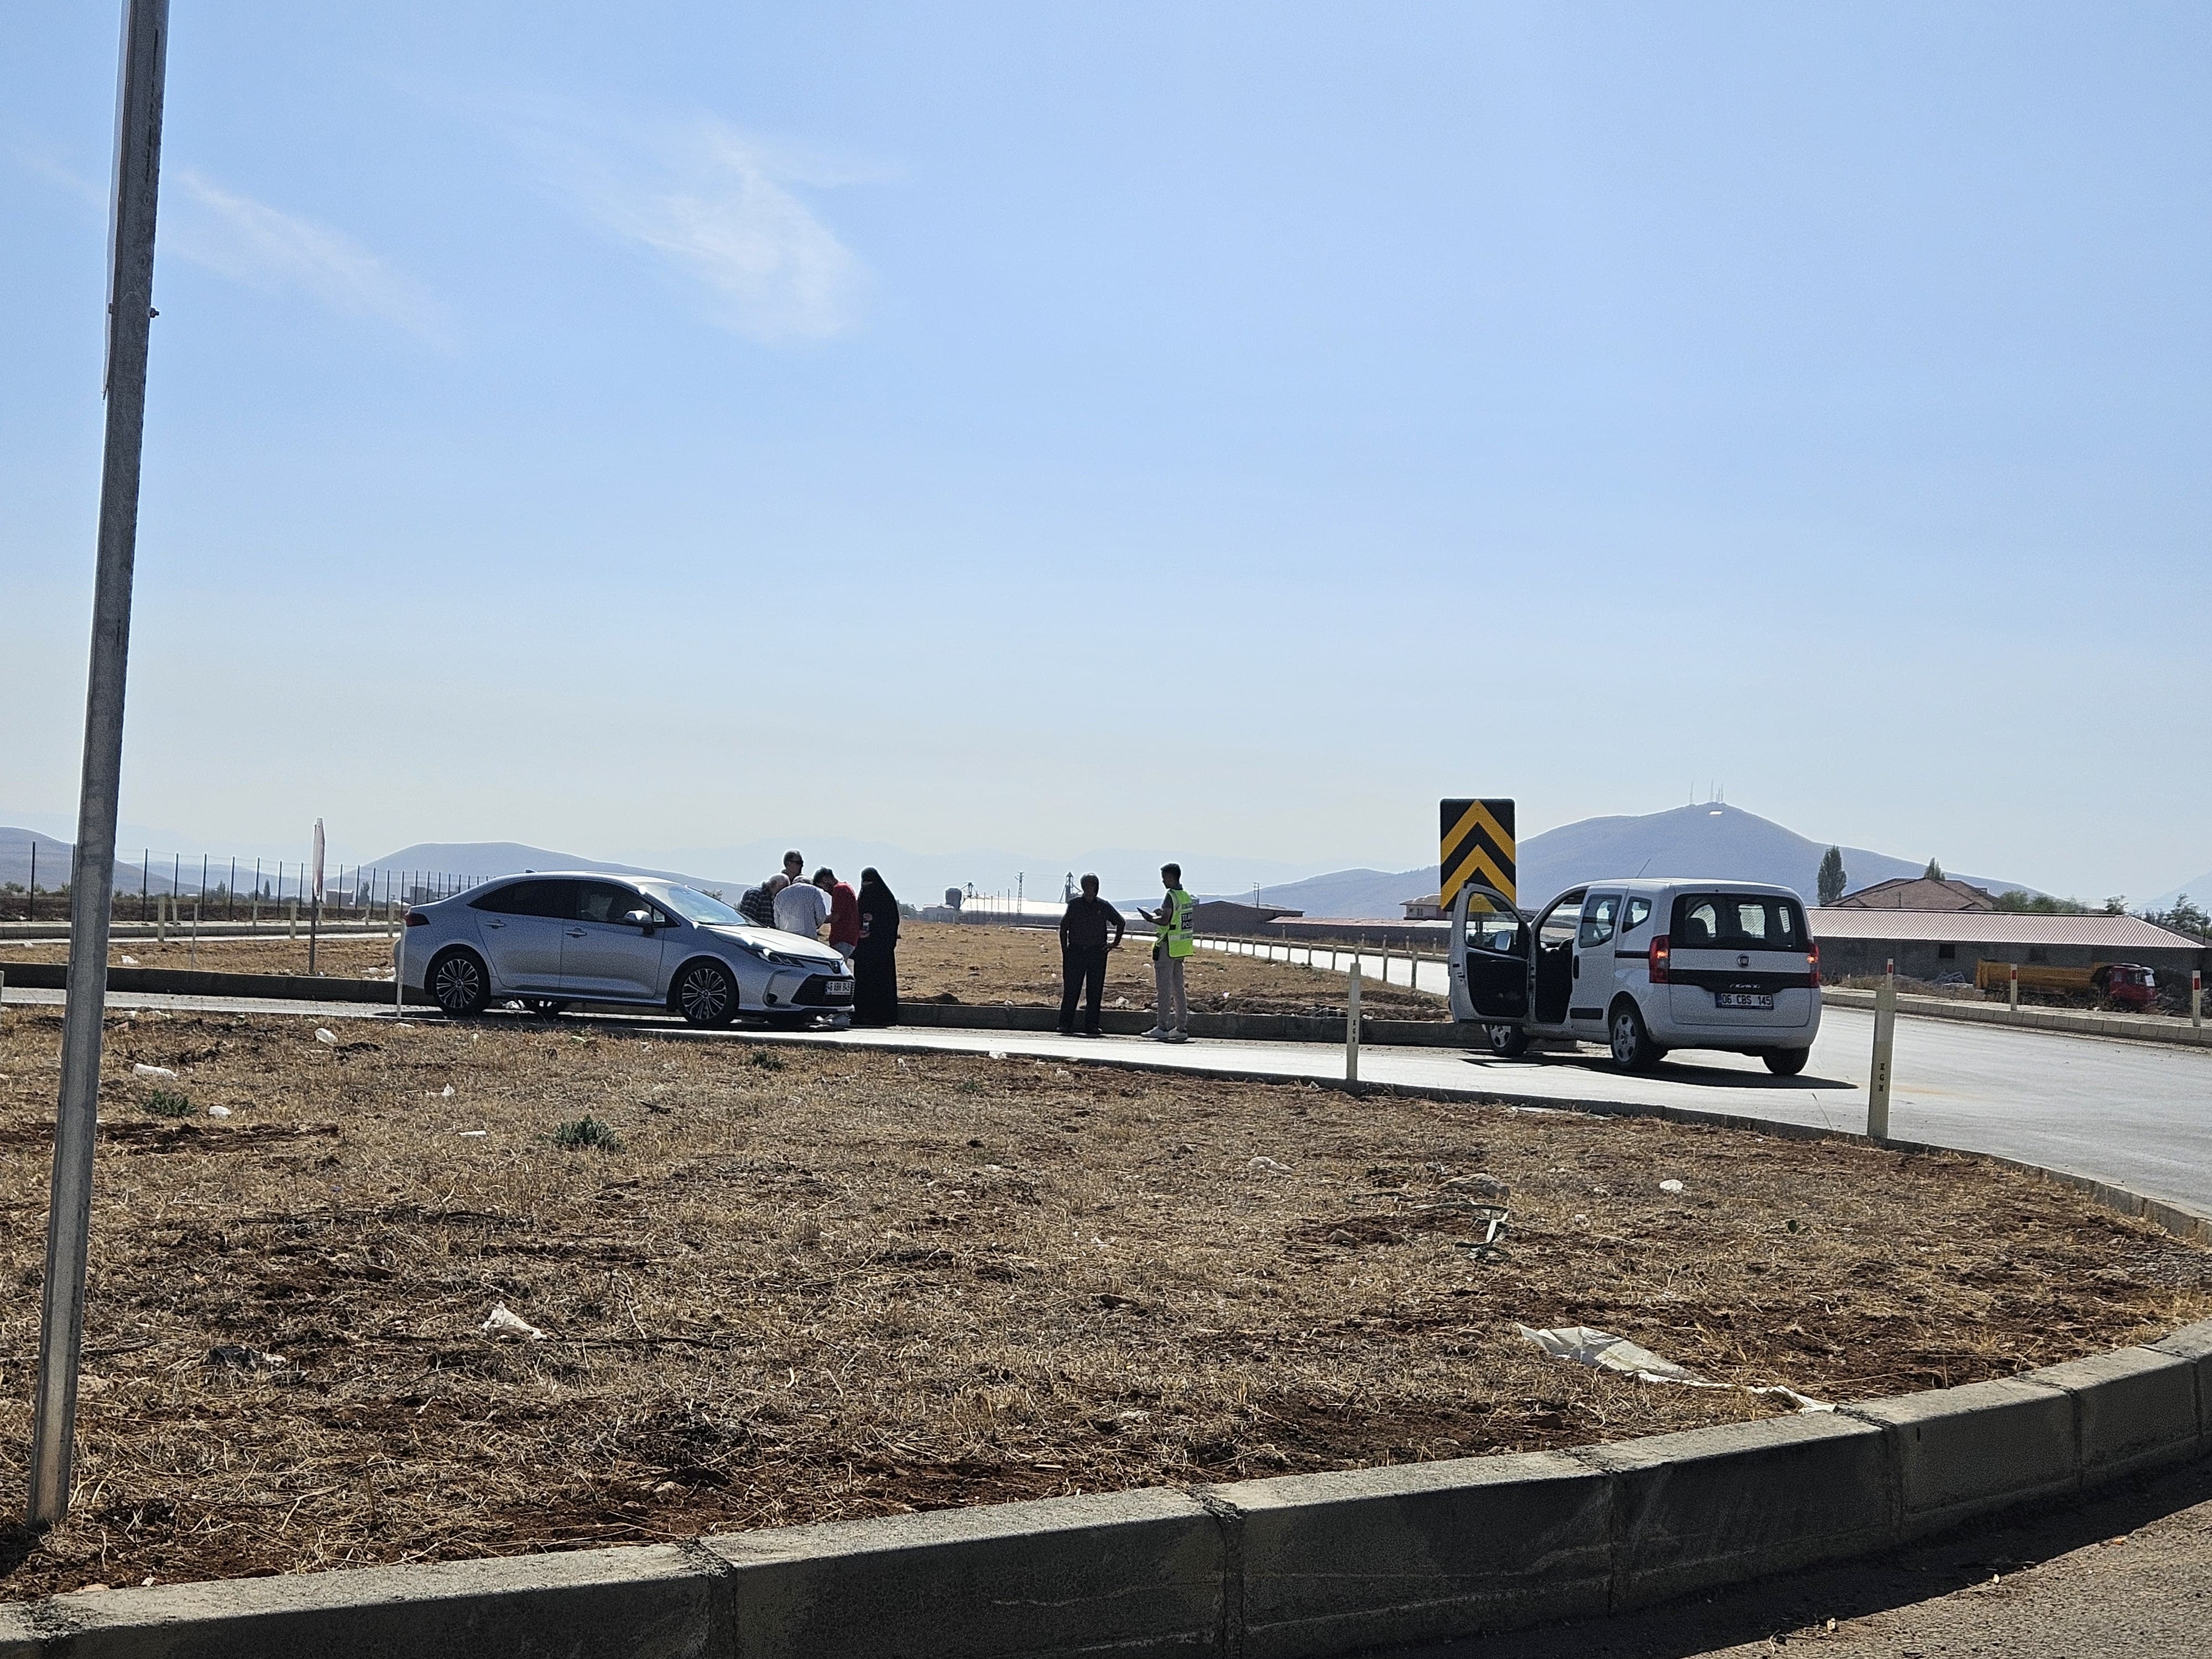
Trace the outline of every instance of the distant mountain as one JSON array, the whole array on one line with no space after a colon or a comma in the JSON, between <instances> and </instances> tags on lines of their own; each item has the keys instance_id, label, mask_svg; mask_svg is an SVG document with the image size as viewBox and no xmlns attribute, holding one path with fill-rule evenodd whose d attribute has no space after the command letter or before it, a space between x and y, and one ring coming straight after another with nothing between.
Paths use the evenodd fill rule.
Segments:
<instances>
[{"instance_id":1,"label":"distant mountain","mask_svg":"<svg viewBox=\"0 0 2212 1659\"><path fill-rule=\"evenodd\" d=\"M621 864L512 842L477 842L470 843L416 843L374 861L371 867L400 875L413 872L475 880L528 871L593 871L613 874L669 879L702 891L742 891L751 881L699 877L672 870Z\"/></svg>"},{"instance_id":2,"label":"distant mountain","mask_svg":"<svg viewBox=\"0 0 2212 1659\"><path fill-rule=\"evenodd\" d=\"M41 893L53 890L68 883L72 868L73 844L25 829L0 826L0 883L27 887L32 876L32 848L36 847L36 878ZM148 869L138 863L118 859L114 880L117 891L137 895L142 889L153 893L167 893L172 890L171 871L167 865ZM187 890L197 889L198 871L195 865L192 881L184 884ZM6 911L9 920L20 912Z\"/></svg>"},{"instance_id":3,"label":"distant mountain","mask_svg":"<svg viewBox=\"0 0 2212 1659\"><path fill-rule=\"evenodd\" d=\"M1653 814L1597 817L1563 825L1528 838L1519 845L1518 900L1531 908L1579 883L1609 878L1721 878L1767 882L1790 887L1810 901L1817 892L1817 870L1827 846L1743 810L1715 803L1680 807ZM1395 918L1404 901L1436 892L1439 876L1434 865L1393 874L1361 870L1342 872L1263 890L1263 902L1300 908L1311 916ZM1902 859L1846 847L1842 853L1850 891L1896 877L1921 875L1927 860ZM1997 891L2025 888L2023 884L1954 872L1959 878Z\"/></svg>"},{"instance_id":4,"label":"distant mountain","mask_svg":"<svg viewBox=\"0 0 2212 1659\"><path fill-rule=\"evenodd\" d=\"M2185 896L2202 908L2212 897L2212 872L2209 872L2150 901L2145 908L2161 912L2170 909Z\"/></svg>"},{"instance_id":5,"label":"distant mountain","mask_svg":"<svg viewBox=\"0 0 2212 1659\"><path fill-rule=\"evenodd\" d=\"M918 854L891 844L842 837L799 836L787 840L757 841L730 847L681 848L640 854L636 862L624 864L513 842L418 843L374 861L377 870L424 870L477 878L531 869L590 869L620 874L663 876L708 891L740 892L779 869L784 850L793 846L804 854L810 871L826 863L847 880L856 881L861 867L875 866L901 899L918 905L937 902L947 889L974 885L981 893L1012 895L1018 887L1028 899L1057 902L1067 876L1097 872L1109 897L1133 893L1148 905L1158 892L1158 866L1178 854L1151 849L1096 849L1049 859L981 848ZM1236 890L1249 897L1252 884L1304 874L1317 865L1185 854L1180 857L1194 890L1239 884ZM680 873L686 869L718 872L712 878Z\"/></svg>"}]
</instances>

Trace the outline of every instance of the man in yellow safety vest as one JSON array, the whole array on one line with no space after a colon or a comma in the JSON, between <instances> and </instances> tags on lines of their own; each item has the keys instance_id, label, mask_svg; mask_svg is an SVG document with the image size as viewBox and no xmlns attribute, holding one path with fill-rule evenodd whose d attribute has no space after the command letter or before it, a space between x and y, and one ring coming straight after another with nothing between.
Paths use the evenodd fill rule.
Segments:
<instances>
[{"instance_id":1,"label":"man in yellow safety vest","mask_svg":"<svg viewBox=\"0 0 2212 1659\"><path fill-rule=\"evenodd\" d=\"M1184 979L1184 961L1194 950L1192 926L1196 901L1182 885L1180 866L1172 863L1162 866L1161 877L1165 890L1164 900L1156 911L1139 910L1139 915L1155 926L1156 1025L1144 1035L1157 1041L1176 1042L1187 1042L1188 1013Z\"/></svg>"}]
</instances>

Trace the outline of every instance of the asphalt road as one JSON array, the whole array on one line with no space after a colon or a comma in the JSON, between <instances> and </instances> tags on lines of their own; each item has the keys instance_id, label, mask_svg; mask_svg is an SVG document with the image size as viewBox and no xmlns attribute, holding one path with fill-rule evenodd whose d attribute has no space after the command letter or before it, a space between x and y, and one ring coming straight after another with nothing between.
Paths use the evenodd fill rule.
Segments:
<instances>
[{"instance_id":1,"label":"asphalt road","mask_svg":"<svg viewBox=\"0 0 2212 1659\"><path fill-rule=\"evenodd\" d=\"M1897 1138L1991 1152L2094 1176L2148 1194L2212 1211L2212 1052L1902 1018L1898 1021L1891 1130ZM1856 1010L1827 1009L1808 1069L1796 1079L1775 1079L1758 1061L1735 1055L1691 1054L1669 1058L1646 1076L1623 1076L1595 1048L1502 1060L1456 1050L1368 1047L1361 1054L1362 1080L1540 1104L1590 1103L1673 1104L1849 1130L1863 1130L1873 1016ZM1336 1046L1196 1040L1172 1048L1134 1038L1067 1039L1044 1034L896 1028L887 1031L816 1033L769 1039L984 1052L1282 1077L1341 1078L1344 1054ZM390 1010L370 1006L112 994L111 1006L310 1015L321 1019L391 1017ZM60 993L9 988L8 1004L58 1002Z\"/></svg>"}]
</instances>

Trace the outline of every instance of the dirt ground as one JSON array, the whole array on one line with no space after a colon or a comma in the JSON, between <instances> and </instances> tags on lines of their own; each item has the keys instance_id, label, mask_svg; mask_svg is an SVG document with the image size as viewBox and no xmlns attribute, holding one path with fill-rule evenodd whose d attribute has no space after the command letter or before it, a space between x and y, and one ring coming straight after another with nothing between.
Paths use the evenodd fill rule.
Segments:
<instances>
[{"instance_id":1,"label":"dirt ground","mask_svg":"<svg viewBox=\"0 0 2212 1659\"><path fill-rule=\"evenodd\" d=\"M901 996L908 1000L1057 1006L1062 991L1061 963L1056 933L1049 930L940 923L902 922L898 954ZM1326 971L1201 949L1186 961L1186 991L1193 1012L1344 1014L1346 979ZM1155 998L1150 929L1139 928L1109 955L1105 1006L1152 1009ZM1443 998L1399 985L1384 986L1370 976L1362 986L1362 1012L1370 1018L1443 1019L1449 1015Z\"/></svg>"},{"instance_id":2,"label":"dirt ground","mask_svg":"<svg viewBox=\"0 0 2212 1659\"><path fill-rule=\"evenodd\" d=\"M173 935L166 945L149 939L125 939L110 941L109 965L181 969L192 966L203 971L302 975L307 972L308 942L305 936L291 941L281 931L258 938L231 939L202 939L196 946ZM388 936L325 936L316 942L315 964L318 974L333 977L391 977L392 944ZM11 962L63 962L69 957L67 940L0 946L0 972Z\"/></svg>"},{"instance_id":3,"label":"dirt ground","mask_svg":"<svg viewBox=\"0 0 2212 1659\"><path fill-rule=\"evenodd\" d=\"M1057 933L1038 929L907 921L902 927L898 962L902 997L907 1000L1056 1006L1062 990ZM1203 950L1188 960L1185 986L1194 1012L1343 1014L1345 981L1340 975ZM200 941L196 964L204 970L243 973L305 974L307 943L279 938ZM1150 1010L1155 1003L1149 930L1135 933L1110 956L1105 1005ZM390 976L391 941L379 937L326 939L318 944L317 969L326 976ZM1363 985L1363 1012L1370 1018L1442 1019L1449 1015L1443 998L1370 980ZM118 941L111 948L111 964L183 969L192 957L188 945L173 940L165 946L141 940ZM0 950L0 970L10 961L65 961L65 941Z\"/></svg>"},{"instance_id":4,"label":"dirt ground","mask_svg":"<svg viewBox=\"0 0 2212 1659\"><path fill-rule=\"evenodd\" d=\"M1779 1396L1638 1383L1542 1356L1515 1326L1599 1326L1729 1384L1784 1384L1831 1402L2000 1376L2158 1333L2212 1310L2212 1254L1963 1156L1917 1157L1631 1120L967 1056L907 1055L527 1022L341 1024L325 1044L307 1020L143 1014L109 1023L76 1509L43 1540L0 1533L0 1596L25 1598L70 1588L568 1547L1033 1496L1567 1445L1787 1410ZM21 1491L58 1047L54 1012L21 1009L0 1031L0 1487ZM480 1330L499 1304L547 1335L510 1343ZM1510 1208L1503 1247L1482 1249L1484 1201Z\"/></svg>"}]
</instances>

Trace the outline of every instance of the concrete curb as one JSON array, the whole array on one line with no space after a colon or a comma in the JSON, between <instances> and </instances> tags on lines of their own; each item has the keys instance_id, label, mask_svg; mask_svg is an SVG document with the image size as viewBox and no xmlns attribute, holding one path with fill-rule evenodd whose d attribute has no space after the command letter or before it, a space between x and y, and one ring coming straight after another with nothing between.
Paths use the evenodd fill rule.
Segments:
<instances>
[{"instance_id":1,"label":"concrete curb","mask_svg":"<svg viewBox=\"0 0 2212 1659\"><path fill-rule=\"evenodd\" d=\"M2179 1019L2160 1016L2100 1012L2094 1011L2026 1006L2015 1010L2007 1006L1924 996L1900 995L1897 1000L1899 1013L1969 1024L2199 1048L2212 1048L2212 1024L2197 1029ZM1869 1011L1875 1006L1875 992L1838 987L1823 987L1822 998L1826 1006Z\"/></svg>"}]
</instances>

